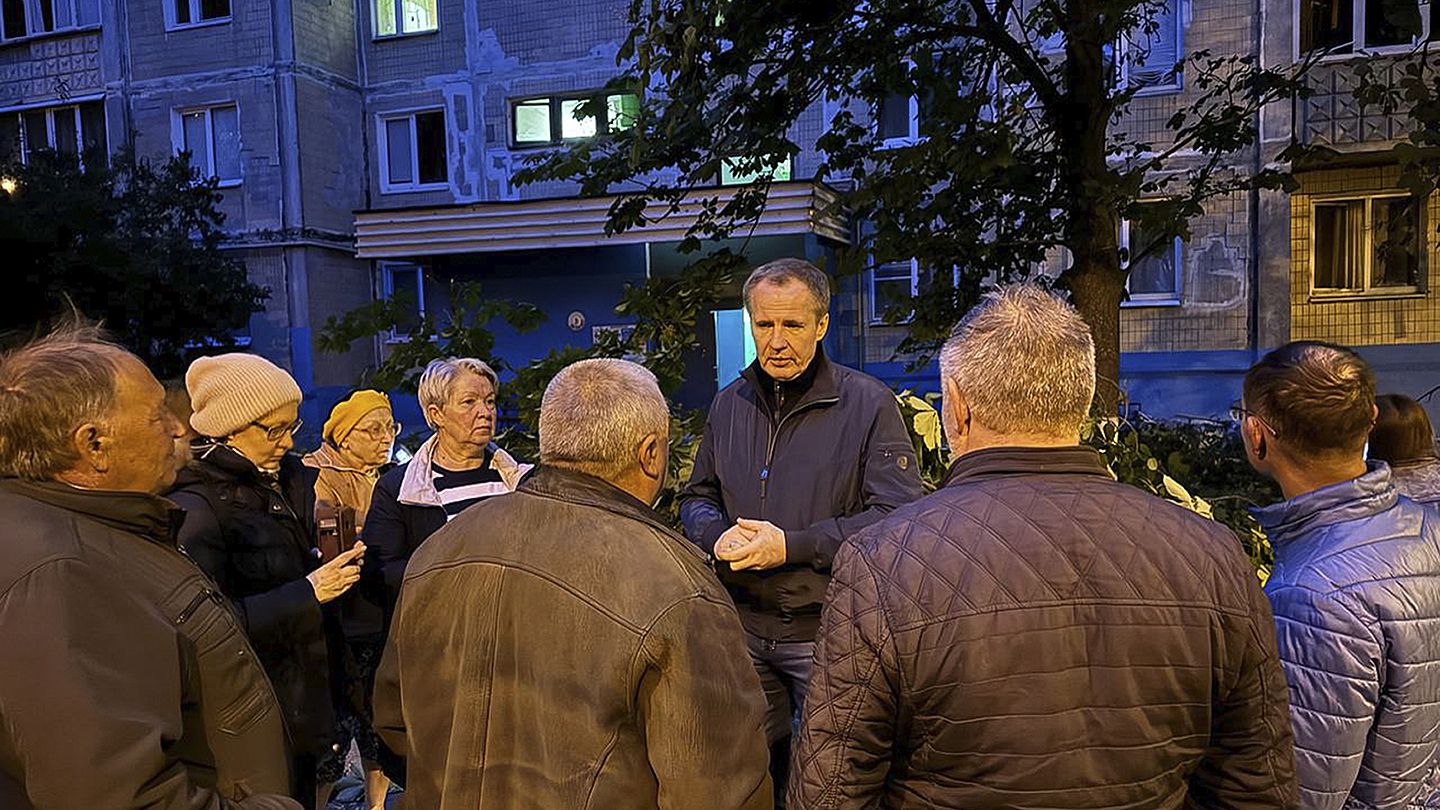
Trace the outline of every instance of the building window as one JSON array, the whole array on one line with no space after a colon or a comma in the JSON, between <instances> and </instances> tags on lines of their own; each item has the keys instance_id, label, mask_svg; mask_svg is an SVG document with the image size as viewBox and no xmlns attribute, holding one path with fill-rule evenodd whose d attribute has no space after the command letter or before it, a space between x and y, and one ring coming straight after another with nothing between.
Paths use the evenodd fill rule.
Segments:
<instances>
[{"instance_id":1,"label":"building window","mask_svg":"<svg viewBox=\"0 0 1440 810\"><path fill-rule=\"evenodd\" d=\"M108 156L108 144L103 101L98 100L70 105L0 113L0 160L17 158L26 163L40 150L50 150L83 158L90 155Z\"/></svg>"},{"instance_id":2,"label":"building window","mask_svg":"<svg viewBox=\"0 0 1440 810\"><path fill-rule=\"evenodd\" d=\"M724 186L747 185L759 180L764 175L768 175L770 182L785 182L792 179L792 167L791 158L787 156L779 163L764 169L746 172L738 169L733 159L722 160L720 172L720 184Z\"/></svg>"},{"instance_id":3,"label":"building window","mask_svg":"<svg viewBox=\"0 0 1440 810\"><path fill-rule=\"evenodd\" d=\"M382 192L390 192L444 189L449 171L446 151L445 116L443 110L430 110L383 118L380 133Z\"/></svg>"},{"instance_id":4,"label":"building window","mask_svg":"<svg viewBox=\"0 0 1440 810\"><path fill-rule=\"evenodd\" d=\"M884 146L902 146L912 144L919 140L920 116L919 102L918 97L901 93L891 93L880 102L878 113L878 134Z\"/></svg>"},{"instance_id":5,"label":"building window","mask_svg":"<svg viewBox=\"0 0 1440 810\"><path fill-rule=\"evenodd\" d=\"M1432 38L1437 33L1432 18L1437 4L1412 0L1297 0L1299 5L1300 53L1310 53L1316 50L1333 53L1346 53L1389 48L1406 49Z\"/></svg>"},{"instance_id":6,"label":"building window","mask_svg":"<svg viewBox=\"0 0 1440 810\"><path fill-rule=\"evenodd\" d=\"M610 93L531 98L511 101L512 137L515 146L538 146L553 145L566 141L592 138L598 134L622 131L633 126L638 114L640 104L638 95L631 93ZM580 108L588 102L592 108L599 106L599 115L579 115Z\"/></svg>"},{"instance_id":7,"label":"building window","mask_svg":"<svg viewBox=\"0 0 1440 810\"><path fill-rule=\"evenodd\" d=\"M1123 81L1128 87L1147 91L1180 90L1180 72L1176 66L1183 58L1183 27L1180 0L1166 0L1156 11L1148 26L1133 32L1125 38L1125 57L1122 61Z\"/></svg>"},{"instance_id":8,"label":"building window","mask_svg":"<svg viewBox=\"0 0 1440 810\"><path fill-rule=\"evenodd\" d=\"M170 29L227 21L231 18L230 0L166 0L167 24Z\"/></svg>"},{"instance_id":9,"label":"building window","mask_svg":"<svg viewBox=\"0 0 1440 810\"><path fill-rule=\"evenodd\" d=\"M403 314L397 317L390 334L390 341L403 340L421 323L425 310L424 271L420 266L411 264L382 264L380 268L381 279L381 295L384 300L393 301L403 307Z\"/></svg>"},{"instance_id":10,"label":"building window","mask_svg":"<svg viewBox=\"0 0 1440 810\"><path fill-rule=\"evenodd\" d=\"M0 0L0 41L64 31L99 24L98 6L95 0Z\"/></svg>"},{"instance_id":11,"label":"building window","mask_svg":"<svg viewBox=\"0 0 1440 810\"><path fill-rule=\"evenodd\" d=\"M1122 219L1120 234L1120 247L1125 258L1121 265L1128 270L1127 284L1131 304L1176 303L1180 302L1184 244L1179 237L1167 239L1149 233L1137 223ZM1145 253L1136 261L1131 261L1130 256ZM1159 240L1169 244L1157 244Z\"/></svg>"},{"instance_id":12,"label":"building window","mask_svg":"<svg viewBox=\"0 0 1440 810\"><path fill-rule=\"evenodd\" d=\"M885 324L887 312L914 299L929 281L929 273L918 260L912 259L883 263L876 266L870 271L869 298L870 310L869 315L871 324ZM907 314L900 322L907 322L911 318Z\"/></svg>"},{"instance_id":13,"label":"building window","mask_svg":"<svg viewBox=\"0 0 1440 810\"><path fill-rule=\"evenodd\" d=\"M236 186L242 181L241 140L238 122L238 109L235 104L177 111L177 127L175 146L177 153L189 153L191 166L204 177L218 179L221 186Z\"/></svg>"},{"instance_id":14,"label":"building window","mask_svg":"<svg viewBox=\"0 0 1440 810\"><path fill-rule=\"evenodd\" d=\"M1423 201L1410 195L1392 195L1343 200L1328 200L1315 203L1313 209L1313 288L1316 293L1416 292L1420 286L1423 246Z\"/></svg>"},{"instance_id":15,"label":"building window","mask_svg":"<svg viewBox=\"0 0 1440 810\"><path fill-rule=\"evenodd\" d=\"M374 7L375 12L375 35L378 38L438 31L437 0L376 0Z\"/></svg>"}]
</instances>

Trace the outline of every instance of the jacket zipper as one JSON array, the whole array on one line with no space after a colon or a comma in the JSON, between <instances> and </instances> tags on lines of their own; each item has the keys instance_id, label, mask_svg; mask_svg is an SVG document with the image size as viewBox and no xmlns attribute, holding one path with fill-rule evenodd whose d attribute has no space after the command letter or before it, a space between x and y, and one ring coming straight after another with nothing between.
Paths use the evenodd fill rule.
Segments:
<instances>
[{"instance_id":1,"label":"jacket zipper","mask_svg":"<svg viewBox=\"0 0 1440 810\"><path fill-rule=\"evenodd\" d=\"M206 586L202 586L201 592L195 596L187 606L177 617L175 621L176 625L182 625L188 622L199 608L208 600L224 606L222 594Z\"/></svg>"},{"instance_id":2,"label":"jacket zipper","mask_svg":"<svg viewBox=\"0 0 1440 810\"><path fill-rule=\"evenodd\" d=\"M839 397L832 397L800 404L795 409L781 417L777 423L772 417L768 420L770 425L766 455L764 463L760 472L760 489L761 513L758 519L764 519L766 515L765 505L768 487L768 481L779 432L788 419L796 414L821 405L839 403ZM777 383L777 397L782 394Z\"/></svg>"}]
</instances>

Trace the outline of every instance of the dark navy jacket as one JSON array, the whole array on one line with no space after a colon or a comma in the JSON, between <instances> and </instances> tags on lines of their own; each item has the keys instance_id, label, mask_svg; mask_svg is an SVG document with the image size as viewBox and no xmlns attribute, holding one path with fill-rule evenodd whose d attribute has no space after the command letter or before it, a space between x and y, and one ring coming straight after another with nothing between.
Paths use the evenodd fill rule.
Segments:
<instances>
[{"instance_id":1,"label":"dark navy jacket","mask_svg":"<svg viewBox=\"0 0 1440 810\"><path fill-rule=\"evenodd\" d=\"M833 363L817 352L814 381L782 418L776 419L766 398L761 395L757 362L715 396L689 482L682 492L680 510L686 536L709 554L722 533L740 518L767 520L786 532L787 564L771 570L735 572L720 564L721 577L736 602L746 629L755 636L780 641L813 641L832 563L843 541L895 508L920 498L922 487L914 451L893 392L881 382L865 374Z\"/></svg>"}]
</instances>

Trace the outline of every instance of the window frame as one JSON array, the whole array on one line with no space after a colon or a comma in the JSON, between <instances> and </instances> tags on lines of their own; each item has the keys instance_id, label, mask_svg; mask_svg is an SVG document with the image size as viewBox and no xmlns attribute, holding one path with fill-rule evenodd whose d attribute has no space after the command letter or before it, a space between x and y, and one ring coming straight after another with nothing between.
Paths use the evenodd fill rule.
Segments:
<instances>
[{"instance_id":1,"label":"window frame","mask_svg":"<svg viewBox=\"0 0 1440 810\"><path fill-rule=\"evenodd\" d=\"M9 44L29 40L71 33L76 31L98 29L101 25L96 21L81 22L81 0L20 0L24 13L25 33L17 36L7 36L4 27L3 17L0 17L0 44ZM51 17L54 24L50 30L39 30L44 17L41 7L41 3L49 3L51 11ZM59 23L60 11L62 4L69 9L69 22L64 24Z\"/></svg>"},{"instance_id":2,"label":"window frame","mask_svg":"<svg viewBox=\"0 0 1440 810\"><path fill-rule=\"evenodd\" d=\"M80 108L89 104L99 104L100 121L104 127L105 158L108 165L110 136L108 127L109 119L104 107L105 95L100 94L80 97L61 103L46 102L21 105L0 109L0 116L13 115L19 117L17 151L20 164L25 165L29 164L31 150L29 132L23 120L26 114L39 112L44 114L46 125L46 141L44 145L35 148L55 151L56 113L66 110L70 110L74 121L77 148L75 156L83 169L85 157L84 119Z\"/></svg>"},{"instance_id":3,"label":"window frame","mask_svg":"<svg viewBox=\"0 0 1440 810\"><path fill-rule=\"evenodd\" d=\"M1134 97L1169 95L1184 92L1184 72L1183 67L1174 71L1172 83L1131 87L1130 72L1137 46L1132 32L1127 32L1121 35L1119 49L1124 54L1119 60L1118 86L1123 89L1133 90ZM1185 45L1186 35L1185 12L1186 0L1164 0L1167 7L1173 4L1175 21L1175 43L1176 63L1183 65L1185 58Z\"/></svg>"},{"instance_id":4,"label":"window frame","mask_svg":"<svg viewBox=\"0 0 1440 810\"><path fill-rule=\"evenodd\" d=\"M1381 192L1328 194L1313 196L1308 203L1310 222L1308 258L1309 300L1316 301L1426 296L1428 292L1427 278L1429 267L1430 242L1427 238L1428 198L1420 197L1403 190L1390 190ZM1364 201L1364 220L1362 230L1365 240L1363 251L1365 265L1362 270L1364 286L1358 289L1346 288L1316 287L1316 273L1318 266L1317 209L1322 206ZM1418 220L1416 234L1417 275L1415 284L1377 287L1374 283L1373 205L1376 200L1411 199L1415 202Z\"/></svg>"},{"instance_id":5,"label":"window frame","mask_svg":"<svg viewBox=\"0 0 1440 810\"><path fill-rule=\"evenodd\" d=\"M508 140L510 149L536 149L553 148L567 144L587 141L619 130L612 128L609 118L609 97L630 95L638 97L638 92L614 92L605 88L588 92L572 93L538 94L507 98L508 130ZM518 138L519 119L517 113L518 107L543 101L548 102L550 138L545 142L531 141L521 142ZM563 136L564 117L563 104L572 101L599 103L600 114L595 117L596 131L594 135L567 138Z\"/></svg>"},{"instance_id":6,"label":"window frame","mask_svg":"<svg viewBox=\"0 0 1440 810\"><path fill-rule=\"evenodd\" d=\"M904 264L908 261L910 268L910 295L912 299L918 296L921 283L922 266L917 256L906 259L874 263L865 271L865 293L866 302L865 323L872 327L899 326L912 322L914 317L913 312L904 319L891 324L884 320L884 311L877 306L880 302L875 290L876 279L875 274L881 267ZM952 268L952 283L959 284L959 268Z\"/></svg>"},{"instance_id":7,"label":"window frame","mask_svg":"<svg viewBox=\"0 0 1440 810\"><path fill-rule=\"evenodd\" d=\"M426 314L425 289L426 269L424 265L412 262L394 261L383 261L378 263L379 279L378 284L381 301L389 301L395 296L395 283L394 274L396 270L416 271L416 317L422 320ZM397 327L393 326L385 332L384 342L393 344L409 342L409 335L398 331Z\"/></svg>"},{"instance_id":8,"label":"window frame","mask_svg":"<svg viewBox=\"0 0 1440 810\"><path fill-rule=\"evenodd\" d=\"M1347 61L1371 56L1405 54L1429 41L1435 33L1432 27L1432 5L1440 0L1415 0L1421 23L1420 32L1407 43L1373 46L1358 44L1365 41L1366 26L1366 3L1381 0L1348 0L1351 4L1351 21L1353 36L1350 50L1323 54L1318 61L1323 64ZM1291 5L1292 15L1292 61L1298 63L1311 52L1303 49L1305 35L1301 5L1309 0L1294 0Z\"/></svg>"},{"instance_id":9,"label":"window frame","mask_svg":"<svg viewBox=\"0 0 1440 810\"><path fill-rule=\"evenodd\" d=\"M395 0L395 33L381 33L379 24L380 20L379 0L370 0L372 41L383 41L437 34L441 27L440 0L435 0L434 21L434 28L405 32L403 24L404 17L403 0Z\"/></svg>"},{"instance_id":10,"label":"window frame","mask_svg":"<svg viewBox=\"0 0 1440 810\"><path fill-rule=\"evenodd\" d=\"M240 127L240 114L238 101L227 101L177 108L172 111L172 142L176 156L184 151L186 146L184 127L184 119L186 115L201 112L205 112L205 129L208 140L207 149L207 166L193 168L201 168L204 179L216 178L218 188L234 188L242 185L244 180L243 137ZM239 139L237 162L239 174L236 178L220 178L216 172L216 134L214 124L213 110L233 107L236 112L236 134Z\"/></svg>"},{"instance_id":11,"label":"window frame","mask_svg":"<svg viewBox=\"0 0 1440 810\"><path fill-rule=\"evenodd\" d=\"M1174 237L1171 249L1172 262L1174 269L1174 291L1170 293L1142 292L1136 293L1130 291L1130 260L1129 256L1132 221L1126 218L1121 218L1118 238L1119 248L1125 252L1126 257L1121 266L1126 272L1126 298L1121 304L1122 308L1149 307L1174 307L1183 305L1184 251L1184 240L1178 235Z\"/></svg>"},{"instance_id":12,"label":"window frame","mask_svg":"<svg viewBox=\"0 0 1440 810\"><path fill-rule=\"evenodd\" d=\"M442 116L442 123L448 127L448 114L443 104L379 113L376 117L376 141L379 151L379 185L381 194L396 194L450 190L449 173L450 164L448 151L449 145L448 130L444 139L445 179L439 182L422 183L419 178L419 153L417 117L422 114L439 112ZM407 184L391 183L390 176L388 122L407 118L410 122L411 154L411 182Z\"/></svg>"},{"instance_id":13,"label":"window frame","mask_svg":"<svg viewBox=\"0 0 1440 810\"><path fill-rule=\"evenodd\" d=\"M222 17L217 17L205 19L201 17L202 0L165 0L163 6L166 31L179 31L228 24L233 20L234 10L234 0L227 0L228 13ZM186 2L191 18L191 22L179 22L176 12L177 3Z\"/></svg>"}]
</instances>

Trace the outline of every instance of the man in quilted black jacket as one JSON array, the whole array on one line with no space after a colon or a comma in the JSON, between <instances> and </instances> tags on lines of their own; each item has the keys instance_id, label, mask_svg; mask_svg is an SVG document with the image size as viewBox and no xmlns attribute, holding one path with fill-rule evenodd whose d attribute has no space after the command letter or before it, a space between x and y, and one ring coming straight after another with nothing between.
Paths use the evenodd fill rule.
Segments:
<instances>
[{"instance_id":1,"label":"man in quilted black jacket","mask_svg":"<svg viewBox=\"0 0 1440 810\"><path fill-rule=\"evenodd\" d=\"M1228 529L1114 479L1099 454L1078 444L1094 390L1094 348L1089 329L1072 308L1036 286L1011 286L992 295L965 318L941 354L944 428L956 459L943 488L858 534L838 555L822 621L813 677L789 787L789 807L804 808L1290 808L1297 800L1286 690L1268 604L1251 567Z\"/></svg>"}]
</instances>

